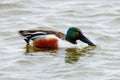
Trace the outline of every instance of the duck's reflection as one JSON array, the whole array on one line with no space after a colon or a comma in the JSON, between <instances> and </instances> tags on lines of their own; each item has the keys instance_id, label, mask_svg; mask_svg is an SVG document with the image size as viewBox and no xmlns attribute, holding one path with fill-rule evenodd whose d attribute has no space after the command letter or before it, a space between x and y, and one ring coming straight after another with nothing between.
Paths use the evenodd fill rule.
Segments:
<instances>
[{"instance_id":1,"label":"duck's reflection","mask_svg":"<svg viewBox=\"0 0 120 80\"><path fill-rule=\"evenodd\" d=\"M26 55L28 55L33 52L50 52L51 55L56 55L58 50L59 49L52 49L40 48L35 47L30 45L26 45L25 49L26 48L25 56Z\"/></svg>"},{"instance_id":2,"label":"duck's reflection","mask_svg":"<svg viewBox=\"0 0 120 80\"><path fill-rule=\"evenodd\" d=\"M65 62L68 63L73 64L71 63L76 63L80 58L81 57L86 55L88 51L93 50L97 47L95 46L88 46L81 49L75 48L70 48L66 49L67 54L66 52Z\"/></svg>"},{"instance_id":3,"label":"duck's reflection","mask_svg":"<svg viewBox=\"0 0 120 80\"><path fill-rule=\"evenodd\" d=\"M65 53L65 62L68 63L73 64L71 63L76 63L80 58L80 57L84 56L88 54L88 51L94 50L96 47L97 46L88 46L81 49L77 48L67 48L65 51L66 55ZM29 55L31 54L29 53L36 52L49 52L50 54L55 56L55 54L56 56L59 50L58 49L54 49L50 50L52 49L37 48L30 45L26 45L26 53L24 54Z\"/></svg>"}]
</instances>

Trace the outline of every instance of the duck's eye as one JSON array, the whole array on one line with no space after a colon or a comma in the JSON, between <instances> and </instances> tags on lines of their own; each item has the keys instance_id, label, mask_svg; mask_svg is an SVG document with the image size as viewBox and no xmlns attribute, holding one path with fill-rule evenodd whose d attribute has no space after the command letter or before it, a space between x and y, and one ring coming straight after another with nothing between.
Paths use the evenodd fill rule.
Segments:
<instances>
[{"instance_id":1,"label":"duck's eye","mask_svg":"<svg viewBox=\"0 0 120 80\"><path fill-rule=\"evenodd\" d=\"M79 33L80 32L76 32L77 36Z\"/></svg>"}]
</instances>

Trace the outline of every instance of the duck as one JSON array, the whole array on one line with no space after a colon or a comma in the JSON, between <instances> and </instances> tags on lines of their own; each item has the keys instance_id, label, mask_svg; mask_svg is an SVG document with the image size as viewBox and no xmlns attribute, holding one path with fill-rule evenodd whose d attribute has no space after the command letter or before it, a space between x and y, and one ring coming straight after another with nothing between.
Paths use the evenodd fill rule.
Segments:
<instances>
[{"instance_id":1,"label":"duck","mask_svg":"<svg viewBox=\"0 0 120 80\"><path fill-rule=\"evenodd\" d=\"M19 34L22 36L24 40L27 44L27 45L31 45L38 48L51 49L58 49L59 47L58 43L59 43L60 40L64 42L61 44L65 45L67 45L63 43L66 42L70 44L75 45L77 44L77 40L79 40L89 45L90 46L97 46L85 36L79 28L75 27L71 27L67 30L66 34L65 34L61 32L50 30L19 30Z\"/></svg>"}]
</instances>

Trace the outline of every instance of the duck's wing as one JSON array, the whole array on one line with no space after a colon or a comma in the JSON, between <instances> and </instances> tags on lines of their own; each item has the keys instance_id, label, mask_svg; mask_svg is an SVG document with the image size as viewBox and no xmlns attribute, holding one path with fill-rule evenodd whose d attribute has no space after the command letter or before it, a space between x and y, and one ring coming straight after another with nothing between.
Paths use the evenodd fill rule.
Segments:
<instances>
[{"instance_id":1,"label":"duck's wing","mask_svg":"<svg viewBox=\"0 0 120 80\"><path fill-rule=\"evenodd\" d=\"M49 30L21 30L20 29L19 34L24 37L24 39L27 43L28 44L29 44L29 40L33 37L38 35L42 35L53 34L57 36L57 37L61 39L65 39L65 34L60 32Z\"/></svg>"}]
</instances>

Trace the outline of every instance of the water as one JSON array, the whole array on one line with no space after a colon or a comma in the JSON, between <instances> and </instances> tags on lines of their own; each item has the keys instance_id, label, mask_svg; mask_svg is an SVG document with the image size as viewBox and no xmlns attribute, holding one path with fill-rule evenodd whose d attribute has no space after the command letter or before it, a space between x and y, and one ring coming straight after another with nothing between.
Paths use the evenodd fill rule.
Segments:
<instances>
[{"instance_id":1,"label":"water","mask_svg":"<svg viewBox=\"0 0 120 80\"><path fill-rule=\"evenodd\" d=\"M0 38L1 36L0 43L1 41L0 48L0 80L94 80L120 80L120 26L120 0L0 0ZM83 57L78 54L74 53L75 49L73 49L69 53L69 50L63 49L59 49L56 53L50 52L32 52L31 55L26 55L25 52L25 43L18 33L18 30L25 29L48 29L60 31L65 33L67 29L72 26L74 26L80 28L87 37L90 38L93 42L97 44L97 48L93 50L85 52ZM68 57L75 55L73 59Z\"/></svg>"}]
</instances>

